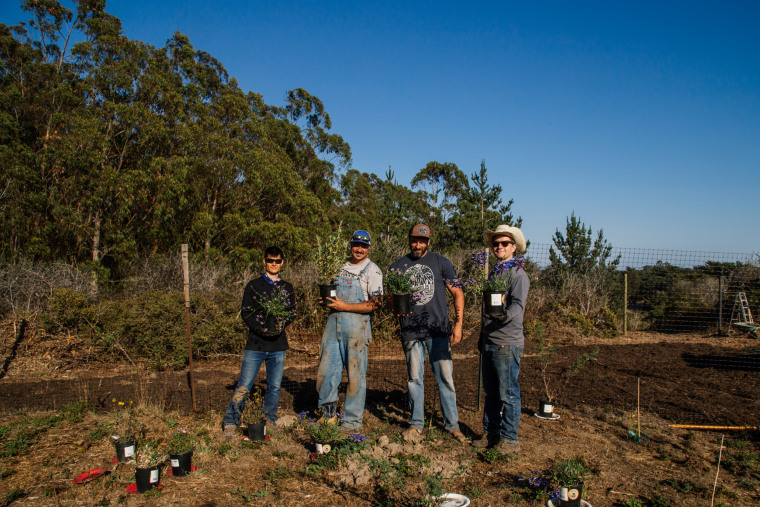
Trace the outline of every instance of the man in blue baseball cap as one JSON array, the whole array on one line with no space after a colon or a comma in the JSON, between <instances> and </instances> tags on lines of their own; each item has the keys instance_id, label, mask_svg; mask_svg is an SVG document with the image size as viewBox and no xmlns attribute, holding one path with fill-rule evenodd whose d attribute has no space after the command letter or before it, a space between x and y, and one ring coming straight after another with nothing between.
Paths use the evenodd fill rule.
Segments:
<instances>
[{"instance_id":1,"label":"man in blue baseball cap","mask_svg":"<svg viewBox=\"0 0 760 507\"><path fill-rule=\"evenodd\" d=\"M341 268L335 281L337 285L337 298L325 298L330 309L320 347L320 361L317 378L318 405L322 413L321 422L338 424L337 410L338 390L344 367L347 372L348 382L341 431L352 434L362 427L366 390L367 353L372 337L370 315L382 305L383 284L382 271L368 257L371 246L371 236L366 230L355 231L350 239L351 257Z\"/></svg>"}]
</instances>

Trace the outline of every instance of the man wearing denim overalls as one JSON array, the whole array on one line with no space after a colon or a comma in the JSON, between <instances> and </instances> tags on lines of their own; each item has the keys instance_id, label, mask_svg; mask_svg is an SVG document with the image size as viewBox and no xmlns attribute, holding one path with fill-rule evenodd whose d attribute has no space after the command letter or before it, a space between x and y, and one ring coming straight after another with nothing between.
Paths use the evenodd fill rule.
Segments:
<instances>
[{"instance_id":1,"label":"man wearing denim overalls","mask_svg":"<svg viewBox=\"0 0 760 507\"><path fill-rule=\"evenodd\" d=\"M338 390L344 367L347 372L348 381L343 418L340 424L341 430L348 433L358 431L362 426L366 389L367 353L372 338L371 329L371 313L382 304L382 271L367 257L372 243L368 231L360 230L351 235L351 257L341 269L335 281L337 285L337 298L325 298L331 311L324 330L320 348L320 361L317 378L318 404L322 414L320 422L338 424L337 410Z\"/></svg>"}]
</instances>

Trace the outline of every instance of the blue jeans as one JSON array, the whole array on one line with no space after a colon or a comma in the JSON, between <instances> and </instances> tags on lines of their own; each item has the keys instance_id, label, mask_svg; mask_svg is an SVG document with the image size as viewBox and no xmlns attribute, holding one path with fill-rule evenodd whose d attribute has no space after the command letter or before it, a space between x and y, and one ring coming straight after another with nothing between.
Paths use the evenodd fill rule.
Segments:
<instances>
[{"instance_id":1,"label":"blue jeans","mask_svg":"<svg viewBox=\"0 0 760 507\"><path fill-rule=\"evenodd\" d=\"M407 364L409 403L411 415L410 426L421 430L424 426L424 385L423 378L426 354L429 354L429 360L431 368L436 378L439 390L445 430L452 432L459 429L458 416L453 378L453 364L451 354L450 342L448 337L442 337L423 340L404 341L403 345Z\"/></svg>"},{"instance_id":2,"label":"blue jeans","mask_svg":"<svg viewBox=\"0 0 760 507\"><path fill-rule=\"evenodd\" d=\"M518 442L518 429L521 411L521 397L518 379L520 364L524 349L522 345L510 345L502 346L491 344L485 344L482 352L483 356L483 386L485 393L485 403L483 421L484 429L488 434L497 435L502 439L512 442Z\"/></svg>"},{"instance_id":3,"label":"blue jeans","mask_svg":"<svg viewBox=\"0 0 760 507\"><path fill-rule=\"evenodd\" d=\"M344 366L347 372L348 384L345 400L344 413L341 425L349 429L358 429L362 427L366 393L367 354L371 336L370 316L343 312L337 312L330 315L322 338L320 349L320 360L317 377L318 404L326 418L334 416L338 399L338 391Z\"/></svg>"},{"instance_id":4,"label":"blue jeans","mask_svg":"<svg viewBox=\"0 0 760 507\"><path fill-rule=\"evenodd\" d=\"M268 352L262 351L244 350L241 369L236 389L224 415L223 425L239 425L240 417L262 363L266 363L266 381L267 387L263 405L263 412L268 422L272 423L276 422L280 390L284 369L285 351Z\"/></svg>"}]
</instances>

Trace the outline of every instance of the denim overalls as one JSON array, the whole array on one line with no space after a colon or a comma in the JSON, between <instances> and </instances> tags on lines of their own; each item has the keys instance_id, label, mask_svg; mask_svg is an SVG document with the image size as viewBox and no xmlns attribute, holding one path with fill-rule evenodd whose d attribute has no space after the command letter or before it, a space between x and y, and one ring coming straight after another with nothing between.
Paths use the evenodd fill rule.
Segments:
<instances>
[{"instance_id":1,"label":"denim overalls","mask_svg":"<svg viewBox=\"0 0 760 507\"><path fill-rule=\"evenodd\" d=\"M326 419L335 416L338 397L338 388L341 381L343 369L347 370L348 384L345 402L345 412L341 425L349 429L361 429L366 392L367 351L371 338L371 315L348 312L333 312L328 316L320 347L320 361L317 378L317 388L319 396L318 404ZM348 303L360 303L366 301L362 289L360 280L372 263L367 260L367 265L361 271L358 279L339 277L335 281L337 285L337 297Z\"/></svg>"}]
</instances>

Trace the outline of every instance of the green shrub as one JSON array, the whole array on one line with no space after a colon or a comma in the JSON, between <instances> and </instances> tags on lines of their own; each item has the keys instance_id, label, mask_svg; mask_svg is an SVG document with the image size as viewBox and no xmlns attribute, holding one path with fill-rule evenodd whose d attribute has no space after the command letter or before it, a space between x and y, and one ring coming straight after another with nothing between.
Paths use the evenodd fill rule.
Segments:
<instances>
[{"instance_id":1,"label":"green shrub","mask_svg":"<svg viewBox=\"0 0 760 507\"><path fill-rule=\"evenodd\" d=\"M95 319L95 311L92 305L82 293L69 289L54 289L47 303L47 310L41 314L41 322L43 327L47 332L54 333L64 330L74 332L88 327L88 323L92 323Z\"/></svg>"}]
</instances>

